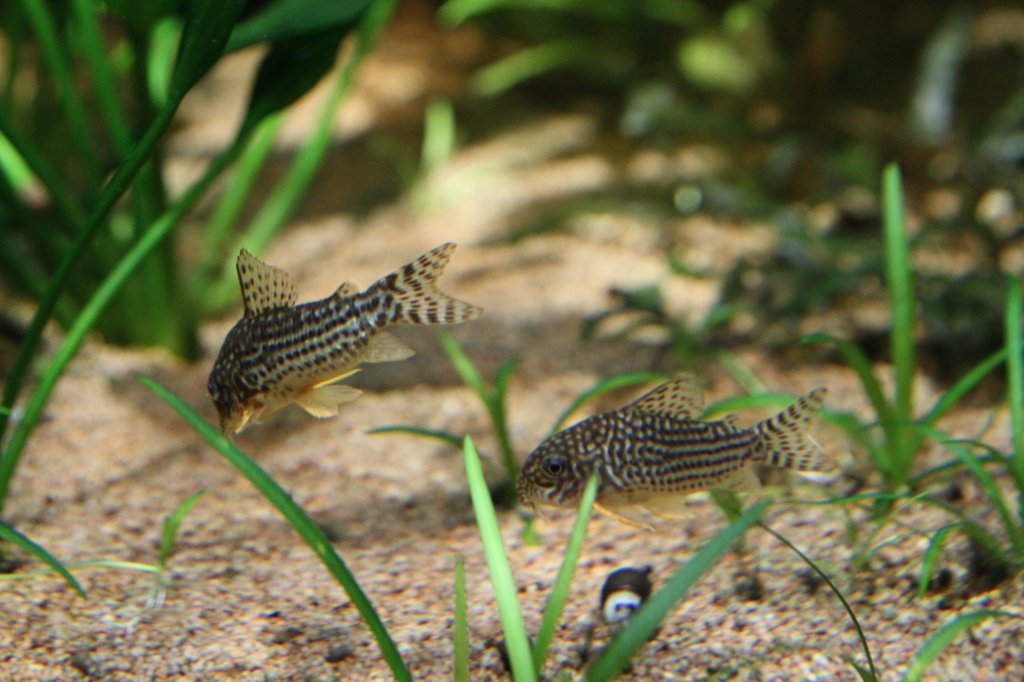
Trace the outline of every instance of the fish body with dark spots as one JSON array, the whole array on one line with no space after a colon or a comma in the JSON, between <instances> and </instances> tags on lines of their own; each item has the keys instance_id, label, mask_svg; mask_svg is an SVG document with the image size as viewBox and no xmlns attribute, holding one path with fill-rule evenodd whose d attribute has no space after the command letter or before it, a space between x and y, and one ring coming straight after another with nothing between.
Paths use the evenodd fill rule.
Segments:
<instances>
[{"instance_id":1,"label":"fish body with dark spots","mask_svg":"<svg viewBox=\"0 0 1024 682\"><path fill-rule=\"evenodd\" d=\"M236 262L245 310L243 318L228 332L211 372L207 386L225 432L236 433L263 417L267 417L294 402L316 417L335 416L341 407L359 396L359 390L338 382L356 372L360 363L402 360L414 353L384 328L397 324L452 324L477 318L481 312L480 308L442 293L435 284L456 245L449 243L433 249L362 291L349 281L341 285L332 296L296 306L297 291L291 277L283 271L260 261L243 249Z\"/></svg>"},{"instance_id":2,"label":"fish body with dark spots","mask_svg":"<svg viewBox=\"0 0 1024 682\"><path fill-rule=\"evenodd\" d=\"M518 485L519 498L529 506L576 507L587 480L596 472L599 482L596 506L607 514L633 525L647 525L641 512L664 518L676 518L684 515L684 500L688 494L710 489L756 491L760 485L752 466L761 463L776 467L805 471L821 471L830 468L821 449L805 434L808 424L824 403L825 388L812 391L784 411L749 428L740 428L733 417L717 421L700 420L704 400L694 377L686 373L658 387L624 408L591 417L550 437L529 455L521 470Z\"/></svg>"}]
</instances>

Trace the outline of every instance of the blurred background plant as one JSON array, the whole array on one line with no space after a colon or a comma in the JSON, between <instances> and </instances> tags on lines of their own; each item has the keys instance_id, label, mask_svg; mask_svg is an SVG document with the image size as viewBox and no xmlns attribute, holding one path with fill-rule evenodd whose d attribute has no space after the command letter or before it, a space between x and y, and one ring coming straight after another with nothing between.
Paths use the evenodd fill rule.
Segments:
<instances>
[{"instance_id":1,"label":"blurred background plant","mask_svg":"<svg viewBox=\"0 0 1024 682\"><path fill-rule=\"evenodd\" d=\"M108 342L162 346L186 358L198 353L196 327L217 280L231 277L231 254L242 240L257 253L284 222L308 185L329 143L332 114L351 85L354 73L395 8L392 0L367 0L316 9L309 0L223 1L104 3L82 0L57 4L23 0L0 9L4 69L0 77L0 227L5 238L0 253L2 278L39 302L28 328L7 321L18 340L18 352L5 379L0 424L0 510L23 450L60 375L88 333L96 329ZM267 47L254 77L247 108L225 147L178 197L168 196L162 145L183 98L225 54L257 44ZM266 155L280 113L334 69L342 39L354 32L357 40L336 71L318 124L257 216L243 229L237 229L240 203ZM173 229L235 161L237 170L216 211L216 220L202 233L202 260L188 271L179 257ZM51 315L68 331L53 357L47 360L8 438L8 423Z\"/></svg>"},{"instance_id":2,"label":"blurred background plant","mask_svg":"<svg viewBox=\"0 0 1024 682\"><path fill-rule=\"evenodd\" d=\"M914 215L909 236L916 266L915 290L922 329L918 337L924 369L943 380L952 380L1001 347L998 337L976 331L999 326L1004 287L998 271L1024 267L1024 179L1018 171L1024 150L1024 13L1016 3L932 2L846 6L742 0L717 4L685 0L599 1L447 0L437 12L442 23L457 27L471 22L493 39L495 57L476 72L473 82L477 95L526 102L541 99L600 113L603 152L627 166L639 150L669 151L663 171L638 177L626 171L610 191L566 198L511 228L510 239L542 230L572 229L580 215L602 211L611 202L658 225L670 268L680 276L722 275L694 267L688 225L673 226L696 214L752 218L772 224L776 247L744 255L728 266L718 305L702 324L666 320L678 350L751 342L777 350L791 347L802 335L822 328L806 318L838 310L826 323L866 349L872 360L886 360L888 324L876 311L884 301L885 252L873 229L881 214L877 182L886 159L898 160L909 178ZM662 314L655 282L648 289L617 293L620 306ZM709 169L685 160L684 151L705 143L725 154ZM971 266L955 254L970 254Z\"/></svg>"}]
</instances>

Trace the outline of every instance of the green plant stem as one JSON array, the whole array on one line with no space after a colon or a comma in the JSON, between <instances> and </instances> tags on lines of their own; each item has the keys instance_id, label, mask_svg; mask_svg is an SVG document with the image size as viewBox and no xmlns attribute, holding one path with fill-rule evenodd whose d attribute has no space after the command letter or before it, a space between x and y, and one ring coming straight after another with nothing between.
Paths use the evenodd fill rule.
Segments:
<instances>
[{"instance_id":1,"label":"green plant stem","mask_svg":"<svg viewBox=\"0 0 1024 682\"><path fill-rule=\"evenodd\" d=\"M596 474L590 477L581 498L579 510L567 544L559 571L552 586L533 648L533 657L534 667L538 675L542 677L543 667L552 641L560 620L569 591L570 585L578 563L597 492L599 479Z\"/></svg>"},{"instance_id":2,"label":"green plant stem","mask_svg":"<svg viewBox=\"0 0 1024 682\"><path fill-rule=\"evenodd\" d=\"M43 184L64 222L74 230L80 229L86 222L86 216L68 186L45 158L26 137L22 136L12 125L4 108L0 106L0 132L17 152L31 171Z\"/></svg>"},{"instance_id":3,"label":"green plant stem","mask_svg":"<svg viewBox=\"0 0 1024 682\"><path fill-rule=\"evenodd\" d=\"M1024 305L1022 305L1022 283L1020 277L1009 277L1008 282L1008 289L1005 319L1005 327L1007 362L1007 388L1010 413L1013 450L1009 459L1010 469L1021 497L1018 503L1022 521L1024 521L1024 342L1022 328L1024 324Z\"/></svg>"},{"instance_id":4,"label":"green plant stem","mask_svg":"<svg viewBox=\"0 0 1024 682\"><path fill-rule=\"evenodd\" d=\"M455 599L454 607L455 613L454 626L454 682L469 682L469 650L468 604L465 577L465 563L464 558L461 554L456 557L455 570Z\"/></svg>"},{"instance_id":5,"label":"green plant stem","mask_svg":"<svg viewBox=\"0 0 1024 682\"><path fill-rule=\"evenodd\" d=\"M255 253L261 253L301 200L321 165L332 139L332 126L337 109L350 91L358 69L379 37L381 30L394 11L398 0L379 0L368 7L361 22L356 47L334 79L312 134L300 150L285 177L252 220L244 235L237 240L229 252L236 253L244 246ZM228 259L211 299L215 306L235 295L236 279L233 259Z\"/></svg>"},{"instance_id":6,"label":"green plant stem","mask_svg":"<svg viewBox=\"0 0 1024 682\"><path fill-rule=\"evenodd\" d=\"M142 235L100 285L81 311L54 356L46 366L26 406L24 415L11 434L11 438L0 456L0 514L4 507L10 482L27 441L40 418L51 393L59 378L103 310L142 260L153 250L187 212L220 174L233 160L241 148L240 138L211 163L201 178L158 220ZM27 333L23 346L29 345L29 337ZM52 290L54 301L59 290ZM70 261L66 258L61 267ZM0 415L5 421L7 415ZM33 323L40 317L38 313ZM24 356L19 352L19 360Z\"/></svg>"},{"instance_id":7,"label":"green plant stem","mask_svg":"<svg viewBox=\"0 0 1024 682\"><path fill-rule=\"evenodd\" d=\"M134 147L128 157L103 190L96 205L87 222L80 230L49 282L45 295L41 300L20 345L5 386L1 406L11 409L19 393L29 366L39 344L44 326L48 322L59 299L69 275L83 254L86 247L106 220L110 212L127 189L135 176L149 158L154 148L173 118L178 102L173 102L164 107ZM0 459L0 512L6 495L6 485L14 467ZM0 442L2 444L8 422L8 417L0 413ZM3 460L8 458L9 448L3 453Z\"/></svg>"},{"instance_id":8,"label":"green plant stem","mask_svg":"<svg viewBox=\"0 0 1024 682\"><path fill-rule=\"evenodd\" d=\"M895 414L898 424L883 425L892 435L890 446L895 455L891 485L901 485L906 482L916 449L909 451L911 439L908 426L913 420L914 373L915 369L914 300L907 241L907 228L899 167L890 163L884 170L882 194L886 256L885 260L890 301L891 321L890 349L895 375Z\"/></svg>"},{"instance_id":9,"label":"green plant stem","mask_svg":"<svg viewBox=\"0 0 1024 682\"><path fill-rule=\"evenodd\" d=\"M253 187L271 151L284 115L275 112L255 127L251 138L240 156L238 164L211 216L203 235L203 245L199 257L199 282L195 289L200 292L209 291L211 275L219 271L226 243L234 225L251 195ZM195 299L205 303L205 296Z\"/></svg>"},{"instance_id":10,"label":"green plant stem","mask_svg":"<svg viewBox=\"0 0 1024 682\"><path fill-rule=\"evenodd\" d=\"M100 183L99 161L101 157L97 148L93 141L94 137L89 127L85 106L76 89L71 71L69 57L63 50L59 40L55 21L46 3L41 0L20 0L21 5L40 42L41 52L53 79L61 106L64 111L72 142L79 148L78 157L85 161L86 176L90 190L88 194L92 195Z\"/></svg>"},{"instance_id":11,"label":"green plant stem","mask_svg":"<svg viewBox=\"0 0 1024 682\"><path fill-rule=\"evenodd\" d=\"M109 60L104 53L99 26L95 16L99 6L92 0L72 0L71 4L77 24L76 37L80 42L91 73L93 86L99 108L102 113L101 118L109 131L113 146L121 159L126 155L131 145L131 130L123 108L118 101L116 80L112 71Z\"/></svg>"},{"instance_id":12,"label":"green plant stem","mask_svg":"<svg viewBox=\"0 0 1024 682\"><path fill-rule=\"evenodd\" d=\"M872 679L878 679L871 652L867 640L854 611L842 593L825 572L820 569L815 563L785 537L760 521L759 526L768 532L794 552L825 582L840 601L854 625L858 635L862 649L866 658Z\"/></svg>"}]
</instances>

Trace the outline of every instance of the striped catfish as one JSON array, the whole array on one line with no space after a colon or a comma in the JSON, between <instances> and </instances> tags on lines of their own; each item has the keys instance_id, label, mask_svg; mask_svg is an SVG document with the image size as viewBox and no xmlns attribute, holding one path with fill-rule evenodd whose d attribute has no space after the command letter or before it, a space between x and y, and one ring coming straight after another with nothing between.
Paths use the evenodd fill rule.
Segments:
<instances>
[{"instance_id":1,"label":"striped catfish","mask_svg":"<svg viewBox=\"0 0 1024 682\"><path fill-rule=\"evenodd\" d=\"M361 395L357 389L337 382L358 371L358 364L401 360L413 355L413 351L384 329L392 324L452 324L477 318L482 309L441 292L435 285L456 245L446 242L360 292L356 285L346 281L329 297L296 306L297 290L292 278L282 270L262 262L243 249L236 264L244 306L244 314L227 335L214 364L208 382L208 390L218 412L222 430L233 434L294 402L315 417L335 416L341 407Z\"/></svg>"},{"instance_id":2,"label":"striped catfish","mask_svg":"<svg viewBox=\"0 0 1024 682\"><path fill-rule=\"evenodd\" d=\"M761 487L752 466L757 464L802 471L823 471L830 468L824 452L806 433L808 425L821 408L827 392L823 387L812 391L780 413L746 429L739 427L732 416L720 421L700 421L704 398L693 374L683 374L659 386L627 406L588 418L548 438L526 458L517 485L519 497L526 506L576 507L588 478L596 471L600 482L596 506L606 514L632 525L647 526L643 512L662 518L677 518L684 515L684 497L691 493L710 489L755 491Z\"/></svg>"}]
</instances>

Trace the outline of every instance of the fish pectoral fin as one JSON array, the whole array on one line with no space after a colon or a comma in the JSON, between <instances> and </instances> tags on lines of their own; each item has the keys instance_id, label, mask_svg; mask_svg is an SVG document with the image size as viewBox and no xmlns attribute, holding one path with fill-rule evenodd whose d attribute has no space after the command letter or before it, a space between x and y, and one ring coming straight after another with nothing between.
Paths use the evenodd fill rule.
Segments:
<instances>
[{"instance_id":1,"label":"fish pectoral fin","mask_svg":"<svg viewBox=\"0 0 1024 682\"><path fill-rule=\"evenodd\" d=\"M679 493L667 493L650 497L642 506L647 512L658 518L678 520L692 516L686 504L686 495Z\"/></svg>"},{"instance_id":2,"label":"fish pectoral fin","mask_svg":"<svg viewBox=\"0 0 1024 682\"><path fill-rule=\"evenodd\" d=\"M669 415L684 419L698 419L703 411L704 403L703 394L693 373L682 373L671 380L657 387L627 406L627 409L640 412Z\"/></svg>"},{"instance_id":3,"label":"fish pectoral fin","mask_svg":"<svg viewBox=\"0 0 1024 682\"><path fill-rule=\"evenodd\" d=\"M744 465L740 469L729 475L716 485L710 486L714 489L727 491L746 492L757 492L761 490L761 483L752 467L748 465Z\"/></svg>"},{"instance_id":4,"label":"fish pectoral fin","mask_svg":"<svg viewBox=\"0 0 1024 682\"><path fill-rule=\"evenodd\" d=\"M293 306L297 302L298 294L294 281L288 273L274 266L264 263L246 250L242 248L236 262L236 267L244 305L245 316L249 317L271 309Z\"/></svg>"},{"instance_id":5,"label":"fish pectoral fin","mask_svg":"<svg viewBox=\"0 0 1024 682\"><path fill-rule=\"evenodd\" d=\"M297 404L314 417L323 418L337 416L342 406L355 400L361 395L361 391L347 384L329 383L319 385L300 395L296 400Z\"/></svg>"},{"instance_id":6,"label":"fish pectoral fin","mask_svg":"<svg viewBox=\"0 0 1024 682\"><path fill-rule=\"evenodd\" d=\"M653 530L652 526L643 515L641 509L634 504L626 503L618 503L613 500L604 502L596 502L594 507L606 515L618 521L634 527L642 528L646 530Z\"/></svg>"},{"instance_id":7,"label":"fish pectoral fin","mask_svg":"<svg viewBox=\"0 0 1024 682\"><path fill-rule=\"evenodd\" d=\"M415 352L391 333L384 331L378 333L373 339L369 348L359 360L363 362L373 363L402 360L412 356Z\"/></svg>"}]
</instances>

